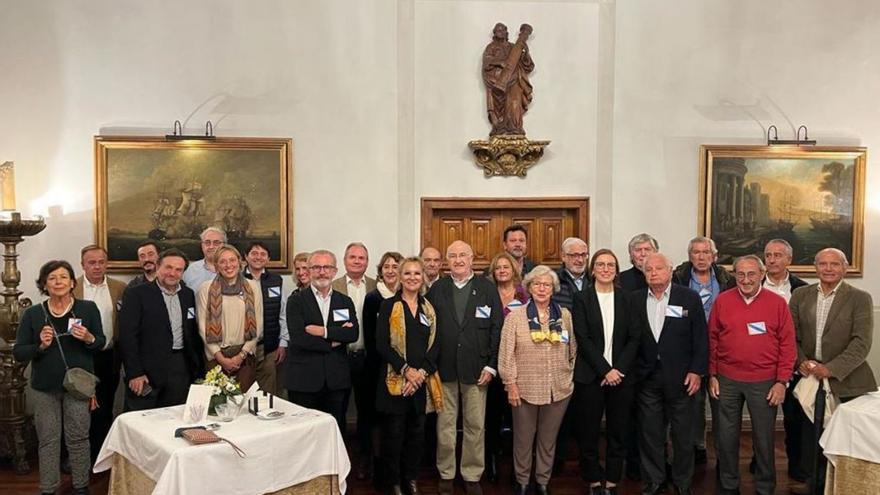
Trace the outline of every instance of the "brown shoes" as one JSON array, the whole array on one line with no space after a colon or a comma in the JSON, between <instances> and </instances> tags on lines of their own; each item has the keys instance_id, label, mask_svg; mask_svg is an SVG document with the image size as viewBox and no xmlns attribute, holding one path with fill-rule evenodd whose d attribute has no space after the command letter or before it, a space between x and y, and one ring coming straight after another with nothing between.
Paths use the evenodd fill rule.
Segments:
<instances>
[{"instance_id":1,"label":"brown shoes","mask_svg":"<svg viewBox=\"0 0 880 495\"><path fill-rule=\"evenodd\" d=\"M440 495L453 495L453 480L449 479L450 480L444 479L440 479L438 483L438 491Z\"/></svg>"}]
</instances>

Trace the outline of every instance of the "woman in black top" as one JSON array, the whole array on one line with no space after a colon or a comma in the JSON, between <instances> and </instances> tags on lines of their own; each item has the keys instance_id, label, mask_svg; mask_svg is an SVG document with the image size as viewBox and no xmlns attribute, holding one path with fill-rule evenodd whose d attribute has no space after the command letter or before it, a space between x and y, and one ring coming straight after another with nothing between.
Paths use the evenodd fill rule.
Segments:
<instances>
[{"instance_id":1,"label":"woman in black top","mask_svg":"<svg viewBox=\"0 0 880 495\"><path fill-rule=\"evenodd\" d=\"M94 398L82 401L64 390L63 383L66 368L81 368L94 374L93 354L103 348L106 340L102 330L100 314L94 302L74 299L72 292L75 285L74 271L68 262L52 260L40 268L37 286L41 293L50 297L41 304L32 306L22 314L13 350L14 359L21 362L31 361L31 389L30 397L35 413L35 423L38 440L40 487L42 493L54 493L60 482L59 464L62 427L71 466L75 494L88 493L90 459L89 444L90 410L97 406L112 407L108 404L96 404Z\"/></svg>"},{"instance_id":2,"label":"woman in black top","mask_svg":"<svg viewBox=\"0 0 880 495\"><path fill-rule=\"evenodd\" d=\"M435 345L436 317L433 307L420 293L424 282L424 265L419 257L404 259L400 266L401 290L393 297L384 301L377 319L376 348L381 359L380 373L377 388L376 409L384 414L382 449L388 493L395 495L401 494L402 480L408 494L418 494L417 480L423 446L426 408L442 406L442 399L438 395L440 382L436 370L439 345Z\"/></svg>"},{"instance_id":3,"label":"woman in black top","mask_svg":"<svg viewBox=\"0 0 880 495\"><path fill-rule=\"evenodd\" d=\"M635 312L630 308L633 303L629 292L618 287L619 265L614 253L607 249L600 249L593 256L589 268L593 283L575 297L573 308L573 324L578 344L578 353L575 368L575 405L578 415L582 420L578 422L578 436L582 476L590 485L591 495L616 494L621 477L626 450L624 439L627 429L636 426L627 423L635 396L634 377L635 362L642 330ZM599 461L599 435L603 412L606 419L607 450L604 473Z\"/></svg>"}]
</instances>

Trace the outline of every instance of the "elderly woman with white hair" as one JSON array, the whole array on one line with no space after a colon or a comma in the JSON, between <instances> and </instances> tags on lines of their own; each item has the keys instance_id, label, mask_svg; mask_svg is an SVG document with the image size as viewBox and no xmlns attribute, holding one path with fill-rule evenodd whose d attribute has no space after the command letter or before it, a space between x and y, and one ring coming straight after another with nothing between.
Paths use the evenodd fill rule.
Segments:
<instances>
[{"instance_id":1,"label":"elderly woman with white hair","mask_svg":"<svg viewBox=\"0 0 880 495\"><path fill-rule=\"evenodd\" d=\"M513 409L514 461L517 495L525 495L529 484L533 449L536 443L535 464L535 480L538 495L546 495L553 465L557 433L573 392L573 370L577 351L570 312L551 300L553 294L559 291L560 284L557 274L546 265L539 265L527 274L523 283L532 298L528 304L511 312L505 320L499 351L499 371Z\"/></svg>"}]
</instances>

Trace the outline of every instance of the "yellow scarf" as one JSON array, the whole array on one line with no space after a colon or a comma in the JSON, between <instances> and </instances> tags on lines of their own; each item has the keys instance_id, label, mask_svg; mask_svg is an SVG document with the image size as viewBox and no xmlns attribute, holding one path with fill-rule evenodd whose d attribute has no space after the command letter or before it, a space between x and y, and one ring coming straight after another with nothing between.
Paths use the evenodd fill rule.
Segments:
<instances>
[{"instance_id":1,"label":"yellow scarf","mask_svg":"<svg viewBox=\"0 0 880 495\"><path fill-rule=\"evenodd\" d=\"M406 360L406 340L405 309L403 301L396 301L393 306L389 322L390 330L390 341L392 349ZM428 400L426 406L426 412L441 411L443 406L442 383L438 372L434 372L426 378L425 386L427 387ZM391 396L401 396L406 382L405 377L401 374L388 363L385 384ZM436 315L433 307L426 298L422 302L422 310L429 322L429 332L428 349L430 350L434 344L436 333Z\"/></svg>"}]
</instances>

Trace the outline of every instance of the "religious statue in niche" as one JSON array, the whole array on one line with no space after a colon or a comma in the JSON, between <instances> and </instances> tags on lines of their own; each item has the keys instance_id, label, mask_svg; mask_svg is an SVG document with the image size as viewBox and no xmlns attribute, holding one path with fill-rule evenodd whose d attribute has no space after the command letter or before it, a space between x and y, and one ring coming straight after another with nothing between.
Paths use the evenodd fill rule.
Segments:
<instances>
[{"instance_id":1,"label":"religious statue in niche","mask_svg":"<svg viewBox=\"0 0 880 495\"><path fill-rule=\"evenodd\" d=\"M533 88L528 78L535 66L526 43L533 30L529 24L522 24L515 44L509 41L507 27L502 23L497 23L493 29L493 39L485 48L482 59L482 74L486 89L488 118L492 126L489 140L476 140L468 143L475 155L477 164L483 167L486 176L525 176L527 169L536 163L543 154L543 149L550 141L530 141L526 137L523 125L523 117L532 99Z\"/></svg>"}]
</instances>

